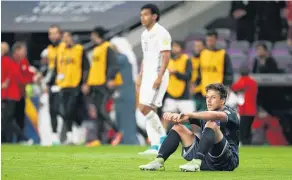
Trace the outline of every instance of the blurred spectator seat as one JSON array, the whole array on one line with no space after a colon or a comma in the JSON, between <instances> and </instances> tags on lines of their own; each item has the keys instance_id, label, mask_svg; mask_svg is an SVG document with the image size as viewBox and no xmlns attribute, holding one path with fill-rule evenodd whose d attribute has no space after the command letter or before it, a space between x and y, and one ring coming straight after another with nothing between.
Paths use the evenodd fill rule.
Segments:
<instances>
[{"instance_id":1,"label":"blurred spectator seat","mask_svg":"<svg viewBox=\"0 0 292 180\"><path fill-rule=\"evenodd\" d=\"M286 56L290 56L290 52L288 51L289 50L284 48L280 49L275 49L275 47L272 51L272 55L275 56L275 55Z\"/></svg>"},{"instance_id":2,"label":"blurred spectator seat","mask_svg":"<svg viewBox=\"0 0 292 180\"><path fill-rule=\"evenodd\" d=\"M282 69L287 73L292 73L292 56L290 55L278 54L274 54L273 56L275 59L278 65L278 68Z\"/></svg>"},{"instance_id":3,"label":"blurred spectator seat","mask_svg":"<svg viewBox=\"0 0 292 180\"><path fill-rule=\"evenodd\" d=\"M238 49L245 53L248 53L248 48L249 50L250 45L248 41L232 41L230 44L230 49Z\"/></svg>"},{"instance_id":4,"label":"blurred spectator seat","mask_svg":"<svg viewBox=\"0 0 292 180\"><path fill-rule=\"evenodd\" d=\"M274 44L274 49L288 49L288 46L287 41L279 41Z\"/></svg>"},{"instance_id":5,"label":"blurred spectator seat","mask_svg":"<svg viewBox=\"0 0 292 180\"><path fill-rule=\"evenodd\" d=\"M245 64L247 65L248 63L248 59L247 55L246 55L242 53L232 53L230 54L229 54L232 64L234 72L237 73L241 72L240 71L240 67Z\"/></svg>"},{"instance_id":6,"label":"blurred spectator seat","mask_svg":"<svg viewBox=\"0 0 292 180\"><path fill-rule=\"evenodd\" d=\"M226 41L230 41L231 39L231 34L232 34L230 29L221 28L217 28L219 29L216 29L216 31L218 34L218 39L222 39Z\"/></svg>"},{"instance_id":7,"label":"blurred spectator seat","mask_svg":"<svg viewBox=\"0 0 292 180\"><path fill-rule=\"evenodd\" d=\"M191 34L187 36L186 41L200 39L205 39L205 36L207 32L205 29L195 29Z\"/></svg>"},{"instance_id":8,"label":"blurred spectator seat","mask_svg":"<svg viewBox=\"0 0 292 180\"><path fill-rule=\"evenodd\" d=\"M227 44L225 40L218 40L216 46L217 49L226 49L227 48Z\"/></svg>"}]
</instances>

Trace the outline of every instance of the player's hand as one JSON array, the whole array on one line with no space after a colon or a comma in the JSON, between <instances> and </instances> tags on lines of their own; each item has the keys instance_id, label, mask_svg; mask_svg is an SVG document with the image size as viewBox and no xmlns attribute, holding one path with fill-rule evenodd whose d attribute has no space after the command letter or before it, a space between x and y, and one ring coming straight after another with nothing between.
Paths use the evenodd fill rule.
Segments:
<instances>
[{"instance_id":1,"label":"player's hand","mask_svg":"<svg viewBox=\"0 0 292 180\"><path fill-rule=\"evenodd\" d=\"M81 88L81 92L82 91L84 95L88 95L89 93L89 86L87 84L83 84Z\"/></svg>"},{"instance_id":2,"label":"player's hand","mask_svg":"<svg viewBox=\"0 0 292 180\"><path fill-rule=\"evenodd\" d=\"M33 82L36 83L40 83L41 80L43 76L42 77L42 73L38 73L40 72L36 73L36 74L33 78Z\"/></svg>"},{"instance_id":3,"label":"player's hand","mask_svg":"<svg viewBox=\"0 0 292 180\"><path fill-rule=\"evenodd\" d=\"M173 69L169 69L169 73L171 74L175 74L177 71Z\"/></svg>"},{"instance_id":4,"label":"player's hand","mask_svg":"<svg viewBox=\"0 0 292 180\"><path fill-rule=\"evenodd\" d=\"M171 122L176 123L178 123L179 117L180 115L176 113L167 112L169 113L164 113L163 116L164 119Z\"/></svg>"},{"instance_id":5,"label":"player's hand","mask_svg":"<svg viewBox=\"0 0 292 180\"><path fill-rule=\"evenodd\" d=\"M162 77L160 77L158 76L153 85L153 89L159 89L160 86L162 81Z\"/></svg>"},{"instance_id":6,"label":"player's hand","mask_svg":"<svg viewBox=\"0 0 292 180\"><path fill-rule=\"evenodd\" d=\"M10 79L6 79L1 85L1 89L6 89L8 86L10 82Z\"/></svg>"},{"instance_id":7,"label":"player's hand","mask_svg":"<svg viewBox=\"0 0 292 180\"><path fill-rule=\"evenodd\" d=\"M179 123L187 121L189 118L190 117L186 114L180 113L177 120L175 120Z\"/></svg>"},{"instance_id":8,"label":"player's hand","mask_svg":"<svg viewBox=\"0 0 292 180\"><path fill-rule=\"evenodd\" d=\"M107 82L107 87L110 89L114 89L115 85L115 84L114 80L111 80Z\"/></svg>"}]
</instances>

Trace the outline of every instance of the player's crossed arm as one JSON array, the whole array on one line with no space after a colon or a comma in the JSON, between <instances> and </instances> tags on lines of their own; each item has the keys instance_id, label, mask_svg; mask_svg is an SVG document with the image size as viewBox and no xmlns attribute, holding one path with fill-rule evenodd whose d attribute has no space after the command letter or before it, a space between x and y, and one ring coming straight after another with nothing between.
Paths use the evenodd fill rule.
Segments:
<instances>
[{"instance_id":1,"label":"player's crossed arm","mask_svg":"<svg viewBox=\"0 0 292 180\"><path fill-rule=\"evenodd\" d=\"M201 112L194 112L183 114L184 113L177 114L179 113L164 113L163 118L168 121L170 121L176 123L181 123L186 121L190 119L191 118L195 119L199 119L207 121L211 120L217 120L225 122L228 121L228 116L227 112L223 111L203 111Z\"/></svg>"}]
</instances>

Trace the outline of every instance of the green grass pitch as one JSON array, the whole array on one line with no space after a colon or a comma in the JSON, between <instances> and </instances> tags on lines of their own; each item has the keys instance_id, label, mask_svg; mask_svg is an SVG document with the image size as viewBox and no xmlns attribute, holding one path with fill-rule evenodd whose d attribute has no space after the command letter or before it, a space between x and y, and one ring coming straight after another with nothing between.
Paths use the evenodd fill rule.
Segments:
<instances>
[{"instance_id":1,"label":"green grass pitch","mask_svg":"<svg viewBox=\"0 0 292 180\"><path fill-rule=\"evenodd\" d=\"M147 163L154 158L150 156L139 156L137 153L146 149L146 147L132 146L121 146L117 147L105 146L90 148L82 147L78 146L74 147L67 147L63 146L57 147L47 147L31 146L31 147L12 145L2 145L2 168L1 179L4 180L103 180L161 180L185 180L194 179L211 180L242 179L278 180L282 179L287 180L292 179L292 147L248 147L240 148L240 166L233 172L206 172L190 173L180 172L178 167L186 162L180 156L180 151L177 151L165 164L166 168L165 171L151 172L143 172L138 169L139 164Z\"/></svg>"}]
</instances>

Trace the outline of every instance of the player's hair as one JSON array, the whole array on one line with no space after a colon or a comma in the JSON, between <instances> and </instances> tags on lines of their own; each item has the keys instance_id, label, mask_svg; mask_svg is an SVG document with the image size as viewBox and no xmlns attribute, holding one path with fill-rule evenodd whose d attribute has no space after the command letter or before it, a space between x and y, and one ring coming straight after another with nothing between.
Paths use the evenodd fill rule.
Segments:
<instances>
[{"instance_id":1,"label":"player's hair","mask_svg":"<svg viewBox=\"0 0 292 180\"><path fill-rule=\"evenodd\" d=\"M267 45L264 43L258 43L256 47L256 48L261 47L265 50L268 50Z\"/></svg>"},{"instance_id":2,"label":"player's hair","mask_svg":"<svg viewBox=\"0 0 292 180\"><path fill-rule=\"evenodd\" d=\"M173 44L171 45L176 44L180 46L183 51L184 49L184 42L182 41L175 40L171 43Z\"/></svg>"},{"instance_id":3,"label":"player's hair","mask_svg":"<svg viewBox=\"0 0 292 180\"><path fill-rule=\"evenodd\" d=\"M147 4L143 6L142 5L141 11L145 9L149 9L151 12L151 14L156 14L157 16L156 22L158 22L160 18L160 11L158 7L156 5L152 4Z\"/></svg>"},{"instance_id":4,"label":"player's hair","mask_svg":"<svg viewBox=\"0 0 292 180\"><path fill-rule=\"evenodd\" d=\"M107 31L104 27L100 26L98 26L96 27L91 31L97 34L100 38L105 39L105 35L108 33L108 29Z\"/></svg>"},{"instance_id":5,"label":"player's hair","mask_svg":"<svg viewBox=\"0 0 292 180\"><path fill-rule=\"evenodd\" d=\"M55 24L51 24L53 25L50 25L49 29L55 28L59 30L58 31L61 35L62 33L62 31L59 25Z\"/></svg>"},{"instance_id":6,"label":"player's hair","mask_svg":"<svg viewBox=\"0 0 292 180\"><path fill-rule=\"evenodd\" d=\"M67 33L70 34L68 35L72 37L73 36L72 32L68 31L64 31L63 34Z\"/></svg>"},{"instance_id":7,"label":"player's hair","mask_svg":"<svg viewBox=\"0 0 292 180\"><path fill-rule=\"evenodd\" d=\"M14 43L11 49L11 52L12 54L16 51L24 47L26 47L26 44L23 42L18 42Z\"/></svg>"},{"instance_id":8,"label":"player's hair","mask_svg":"<svg viewBox=\"0 0 292 180\"><path fill-rule=\"evenodd\" d=\"M216 39L218 37L218 33L214 30L209 30L206 34L206 36L215 36Z\"/></svg>"},{"instance_id":9,"label":"player's hair","mask_svg":"<svg viewBox=\"0 0 292 180\"><path fill-rule=\"evenodd\" d=\"M221 99L225 99L226 100L228 93L227 86L226 88L223 84L219 83L212 83L214 84L209 84L206 88L207 93L209 90L214 90L219 92L220 96Z\"/></svg>"}]
</instances>

